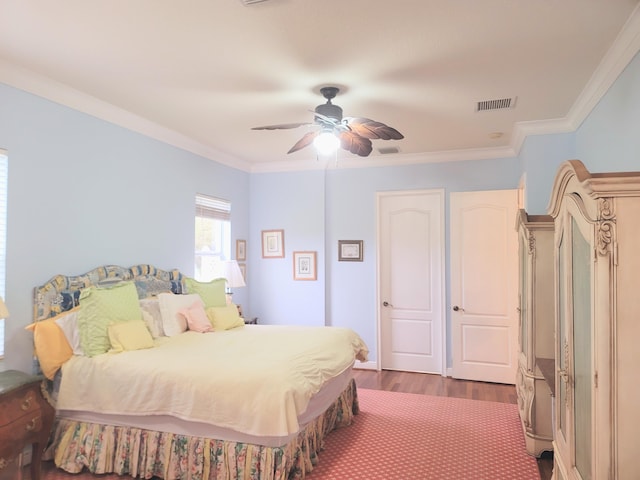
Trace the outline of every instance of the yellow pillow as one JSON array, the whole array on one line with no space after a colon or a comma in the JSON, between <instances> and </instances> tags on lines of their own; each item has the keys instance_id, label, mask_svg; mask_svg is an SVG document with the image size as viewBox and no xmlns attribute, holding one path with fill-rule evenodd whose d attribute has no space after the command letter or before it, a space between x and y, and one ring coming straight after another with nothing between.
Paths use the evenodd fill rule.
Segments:
<instances>
[{"instance_id":1,"label":"yellow pillow","mask_svg":"<svg viewBox=\"0 0 640 480\"><path fill-rule=\"evenodd\" d=\"M226 330L242 326L244 325L244 320L239 315L237 307L234 303L223 307L210 307L206 309L207 316L213 327L214 331Z\"/></svg>"},{"instance_id":2,"label":"yellow pillow","mask_svg":"<svg viewBox=\"0 0 640 480\"><path fill-rule=\"evenodd\" d=\"M55 317L28 325L26 329L32 331L34 335L34 341L35 353L37 357L42 371L46 378L52 380L58 370L73 354L72 349L63 331L55 321L57 317Z\"/></svg>"},{"instance_id":3,"label":"yellow pillow","mask_svg":"<svg viewBox=\"0 0 640 480\"><path fill-rule=\"evenodd\" d=\"M143 320L134 320L132 321L114 323L108 326L108 334L111 346L109 353L118 353L123 351L127 351L150 348L154 347L153 338Z\"/></svg>"}]
</instances>

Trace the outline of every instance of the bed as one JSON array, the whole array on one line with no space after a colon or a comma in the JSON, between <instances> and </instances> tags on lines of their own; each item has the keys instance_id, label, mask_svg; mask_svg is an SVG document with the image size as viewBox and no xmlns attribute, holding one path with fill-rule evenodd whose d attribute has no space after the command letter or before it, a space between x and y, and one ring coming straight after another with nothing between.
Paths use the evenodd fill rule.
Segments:
<instances>
[{"instance_id":1,"label":"bed","mask_svg":"<svg viewBox=\"0 0 640 480\"><path fill-rule=\"evenodd\" d=\"M132 267L102 266L80 276L56 276L34 291L34 323L27 328L34 332L36 367L48 378L48 398L56 409L56 420L45 456L66 472L114 473L138 478L191 479L240 479L283 480L303 478L312 470L327 434L335 428L349 425L358 410L357 390L351 372L355 360L366 361L368 350L361 338L351 329L332 327L245 325L224 294L224 280L200 283L175 271L163 271L147 264Z\"/></svg>"}]
</instances>

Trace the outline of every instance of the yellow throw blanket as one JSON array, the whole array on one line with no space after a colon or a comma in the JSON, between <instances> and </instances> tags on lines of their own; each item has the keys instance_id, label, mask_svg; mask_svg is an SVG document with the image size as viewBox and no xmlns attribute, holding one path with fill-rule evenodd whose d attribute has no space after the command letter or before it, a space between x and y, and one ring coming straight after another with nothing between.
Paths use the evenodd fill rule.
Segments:
<instances>
[{"instance_id":1,"label":"yellow throw blanket","mask_svg":"<svg viewBox=\"0 0 640 480\"><path fill-rule=\"evenodd\" d=\"M299 431L298 416L305 411L312 396L319 391L325 382L348 369L356 360L367 361L368 350L361 338L351 329L335 327L317 327L249 325L227 331L206 333L186 332L177 336L158 339L154 348L88 357L75 356L63 365L61 382L57 405L58 410L87 411L120 415L170 415L186 420L202 422L257 436L285 436Z\"/></svg>"}]
</instances>

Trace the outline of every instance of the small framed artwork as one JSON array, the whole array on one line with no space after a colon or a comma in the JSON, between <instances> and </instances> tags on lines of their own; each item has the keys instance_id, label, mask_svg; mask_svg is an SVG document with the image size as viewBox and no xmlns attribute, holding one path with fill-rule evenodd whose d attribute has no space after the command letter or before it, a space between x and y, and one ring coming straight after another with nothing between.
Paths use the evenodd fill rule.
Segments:
<instances>
[{"instance_id":1,"label":"small framed artwork","mask_svg":"<svg viewBox=\"0 0 640 480\"><path fill-rule=\"evenodd\" d=\"M246 270L246 264L244 263L238 263L241 273L245 283L247 283Z\"/></svg>"},{"instance_id":2,"label":"small framed artwork","mask_svg":"<svg viewBox=\"0 0 640 480\"><path fill-rule=\"evenodd\" d=\"M293 253L293 272L294 280L317 280L316 265L316 251L297 251Z\"/></svg>"},{"instance_id":3,"label":"small framed artwork","mask_svg":"<svg viewBox=\"0 0 640 480\"><path fill-rule=\"evenodd\" d=\"M363 261L363 240L339 240L338 243L339 243L338 260L341 261Z\"/></svg>"},{"instance_id":4,"label":"small framed artwork","mask_svg":"<svg viewBox=\"0 0 640 480\"><path fill-rule=\"evenodd\" d=\"M262 258L284 258L284 230L262 230Z\"/></svg>"},{"instance_id":5,"label":"small framed artwork","mask_svg":"<svg viewBox=\"0 0 640 480\"><path fill-rule=\"evenodd\" d=\"M246 240L238 239L236 241L236 260L239 261L245 261L246 259Z\"/></svg>"}]
</instances>

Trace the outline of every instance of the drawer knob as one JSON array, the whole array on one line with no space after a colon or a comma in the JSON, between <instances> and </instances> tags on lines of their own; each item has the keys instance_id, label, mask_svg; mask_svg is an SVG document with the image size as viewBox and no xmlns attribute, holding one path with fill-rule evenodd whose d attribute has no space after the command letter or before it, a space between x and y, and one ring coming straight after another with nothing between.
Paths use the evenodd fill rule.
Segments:
<instances>
[{"instance_id":1,"label":"drawer knob","mask_svg":"<svg viewBox=\"0 0 640 480\"><path fill-rule=\"evenodd\" d=\"M21 408L24 411L28 410L31 406L32 398L31 396L27 396L22 403Z\"/></svg>"},{"instance_id":2,"label":"drawer knob","mask_svg":"<svg viewBox=\"0 0 640 480\"><path fill-rule=\"evenodd\" d=\"M35 430L36 426L37 417L35 417L25 426L26 430L30 432L34 430Z\"/></svg>"}]
</instances>

